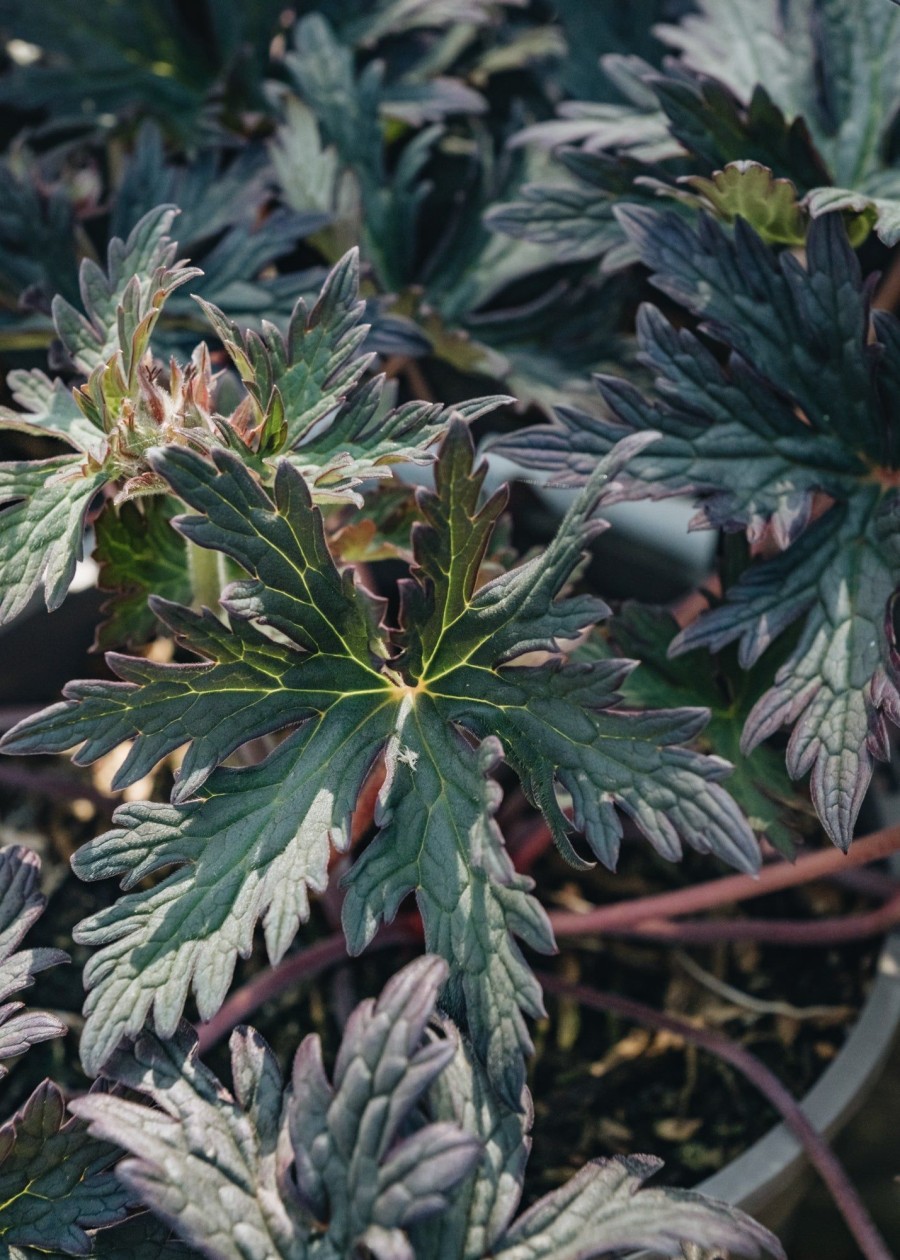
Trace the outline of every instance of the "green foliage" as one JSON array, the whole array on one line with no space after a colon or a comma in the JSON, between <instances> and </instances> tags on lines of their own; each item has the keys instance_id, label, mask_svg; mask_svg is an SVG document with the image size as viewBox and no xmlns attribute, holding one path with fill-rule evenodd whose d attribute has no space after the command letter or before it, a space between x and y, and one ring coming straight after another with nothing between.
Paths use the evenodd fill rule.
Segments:
<instances>
[{"instance_id":1,"label":"green foliage","mask_svg":"<svg viewBox=\"0 0 900 1260\"><path fill-rule=\"evenodd\" d=\"M276 272L278 261L295 250L300 239L323 228L328 216L316 211L298 213L282 207L269 211L271 174L262 143L250 143L235 153L208 143L186 164L167 151L160 128L147 121L139 130L130 151L121 159L114 143L84 171L66 168L65 159L24 148L2 166L4 179L0 188L0 298L3 306L0 345L12 350L50 345L55 330L50 315L52 297L60 293L70 304L79 302L79 261L96 259L92 239L123 240L158 207L178 204L180 251L199 264L204 274L194 276L193 291L226 309L243 324L258 326L262 317L286 322L299 294L314 295L325 273L319 267ZM170 291L156 331L157 345L188 353L207 325L197 304L184 292ZM105 164L113 169L104 185L101 170Z\"/></svg>"},{"instance_id":2,"label":"green foliage","mask_svg":"<svg viewBox=\"0 0 900 1260\"><path fill-rule=\"evenodd\" d=\"M226 89L232 111L260 105L259 82L268 60L268 45L277 27L281 4L267 0L249 7L234 0L223 0L210 8L210 19L201 30L186 9L173 0L113 0L100 6L74 0L63 9L49 1L7 0L0 15L0 31L6 40L26 41L39 49L37 60L26 59L8 72L0 88L0 102L23 111L52 111L52 126L107 126L110 115L120 123L136 114L159 118L176 138L190 140L218 123L212 93Z\"/></svg>"},{"instance_id":3,"label":"green foliage","mask_svg":"<svg viewBox=\"0 0 900 1260\"><path fill-rule=\"evenodd\" d=\"M790 781L807 774L825 829L846 848L870 777L900 719L894 604L900 576L894 395L900 376L900 324L870 307L856 246L867 263L900 237L900 11L886 0L637 0L624 6L514 0L347 0L339 6L137 3L0 4L1 96L15 140L0 157L0 348L14 363L0 420L12 451L0 468L0 624L44 601L57 609L91 544L107 598L96 640L109 666L6 734L3 751L116 762L115 790L152 778L151 800L126 799L106 832L77 850L73 868L86 882L122 878L119 900L93 899L75 939L90 948L81 1057L133 1092L91 1092L67 1119L62 1094L46 1082L0 1131L0 1236L11 1255L308 1257L312 1260L571 1260L692 1244L752 1255L778 1244L740 1215L687 1194L643 1189L649 1157L592 1163L517 1218L532 1117L524 1080L542 994L527 955L556 948L540 889L515 867L503 831L519 810L539 812L572 867L616 865L626 823L672 861L686 845L752 872L763 835L788 855L804 820ZM232 1039L234 1097L199 1062L183 1009L212 1018L260 936L273 964L291 949L321 896L355 956L415 898L428 954L352 1015L330 1080L315 1037L301 1044L287 1089L262 1038L246 1029ZM700 500L695 525L743 535L706 612L682 631L663 611L627 609L612 619L583 563L609 503L677 495ZM64 1031L60 1021L7 1000L61 954L15 949L41 907L34 858L0 850L0 1058ZM469 424L491 449L574 491L569 512L545 549L518 559L522 520L505 520L506 490L485 497ZM644 291L637 261L678 308L678 327L652 306L631 317ZM513 405L559 411L554 423L514 427ZM786 758L766 741L790 726ZM114 1174L110 1139L130 1153Z\"/></svg>"},{"instance_id":4,"label":"green foliage","mask_svg":"<svg viewBox=\"0 0 900 1260\"><path fill-rule=\"evenodd\" d=\"M7 1246L59 1251L68 1255L87 1255L91 1244L86 1229L110 1224L125 1216L129 1195L109 1170L115 1153L113 1148L88 1136L87 1126L78 1118L66 1118L65 1102L56 1086L47 1080L32 1094L20 1112L0 1128L0 1237Z\"/></svg>"},{"instance_id":5,"label":"green foliage","mask_svg":"<svg viewBox=\"0 0 900 1260\"><path fill-rule=\"evenodd\" d=\"M185 449L169 448L150 457L155 469L194 513L175 522L193 544L223 550L250 575L222 594L230 624L156 601L155 611L205 664L169 666L116 655L110 660L123 682L74 684L67 702L23 723L5 738L8 751L43 752L82 745L77 759L89 762L128 737L135 740L115 784L135 782L163 755L189 740L172 804L122 806L113 831L78 852L76 870L90 880L124 872L128 888L159 867L178 865L160 884L133 893L79 927L79 939L101 946L85 973L92 989L81 1055L98 1068L124 1033L137 1031L153 1009L160 1033L173 1032L192 979L202 1017L209 1018L223 1001L236 957L249 951L257 918L262 917L270 957L281 958L308 912L307 890L325 889L330 845L347 848L349 816L374 758L384 747L389 773L379 801L380 832L347 875L343 920L351 952L363 950L382 919L392 920L407 893L416 891L428 945L452 964L444 1001L463 1022L507 1097L518 1097L528 1036L520 1011L541 1013L540 992L511 936L545 952L553 947L548 923L525 878L515 874L493 817L498 795L489 772L505 755L570 860L578 862L567 833L579 829L600 861L615 865L621 832L618 804L666 858L678 858L683 840L747 870L759 863L756 842L718 781L727 765L678 748L705 723L704 710L619 714L616 688L630 667L618 661L565 665L558 646L607 613L593 596L559 597L589 539L603 526L592 517L602 485L643 439L623 448L597 470L545 555L478 588L478 572L504 496L477 506L484 470L471 473L471 446L464 425L456 420L436 466L436 492L420 494L421 524L414 529L415 578L404 586L401 629L392 633L378 625L378 605L334 565L305 483L286 460L280 463L271 500L231 453L215 452L213 465ZM223 760L254 737L298 727L262 764L242 769L222 768ZM535 650L552 654L549 666L515 663ZM572 798L573 822L560 809L558 787Z\"/></svg>"},{"instance_id":6,"label":"green foliage","mask_svg":"<svg viewBox=\"0 0 900 1260\"><path fill-rule=\"evenodd\" d=\"M0 345L23 352L53 337L46 309L54 292L76 298L78 261L105 240L127 236L142 216L163 202L182 206L181 248L204 272L196 291L245 327L269 320L283 329L298 295L315 296L324 264L335 264L354 244L363 248L372 349L403 356L433 356L467 375L490 375L527 400L554 401L610 352L610 323L586 317L585 304L617 309L618 295L584 267L566 266L558 250L494 235L482 223L482 213L536 174L536 162L505 150L513 120L534 109L546 114L578 57L645 38L640 14L599 18L588 33L575 7L563 5L559 25L537 24L531 8L501 1L470 5L337 6L325 14L303 4L293 31L282 30L282 13L263 5L250 16L232 12L233 5L202 6L175 21L160 49L170 10L148 17L143 5L116 25L120 4L107 5L94 50L80 47L91 16L76 2L71 45L63 49L57 14L47 16L44 56L10 70L6 93L31 122L44 80L58 75L63 95L81 93L79 147L38 127L8 160L0 196ZM185 351L204 326L187 295L171 297L157 333L158 345ZM122 94L105 111L89 88L107 81ZM50 0L34 0L27 25L37 27ZM654 0L641 8L662 16L673 7ZM191 66L187 52L200 43L204 55ZM272 59L261 38L269 25ZM121 68L134 62L133 83ZM555 336L541 336L549 318Z\"/></svg>"},{"instance_id":7,"label":"green foliage","mask_svg":"<svg viewBox=\"0 0 900 1260\"><path fill-rule=\"evenodd\" d=\"M741 747L742 728L756 702L767 688L773 671L766 656L747 671L741 668L734 653L725 649L711 660L699 651L669 658L667 649L679 630L674 617L666 611L629 603L576 653L585 659L622 656L635 658L641 664L622 684L626 704L663 709L698 702L710 710L710 720L696 741L704 751L714 752L732 762L734 769L728 781L729 792L741 808L756 833L765 838L789 859L794 856L798 833L808 829L808 804L792 785L780 753L765 743L745 755Z\"/></svg>"},{"instance_id":8,"label":"green foliage","mask_svg":"<svg viewBox=\"0 0 900 1260\"><path fill-rule=\"evenodd\" d=\"M109 1169L114 1153L112 1148L89 1137L85 1123L67 1115L63 1096L53 1082L45 1081L35 1089L18 1113L0 1126L0 1238L6 1253L19 1260L39 1254L86 1255L92 1249L88 1229L114 1223L125 1215L128 1197ZM34 852L13 844L0 850L0 1010L0 1059L23 1055L32 1045L65 1034L66 1026L54 1015L25 1009L21 1000L8 1001L11 995L32 984L36 973L69 959L57 949L16 949L47 904L39 888L40 864ZM0 1064L0 1078L10 1070Z\"/></svg>"},{"instance_id":9,"label":"green foliage","mask_svg":"<svg viewBox=\"0 0 900 1260\"><path fill-rule=\"evenodd\" d=\"M65 1034L65 1026L56 1016L27 1010L21 1001L9 1001L11 995L33 984L35 973L69 960L62 951L47 948L23 950L16 949L28 930L43 911L46 903L39 889L39 861L35 855L21 846L9 846L0 850L0 1002L0 1059L7 1059L23 1054L32 1044ZM0 1063L0 1080L8 1074L7 1067Z\"/></svg>"},{"instance_id":10,"label":"green foliage","mask_svg":"<svg viewBox=\"0 0 900 1260\"><path fill-rule=\"evenodd\" d=\"M363 379L373 357L360 349L367 331L358 294L358 258L353 250L331 271L311 312L300 298L284 336L268 324L261 335L240 330L213 306L201 303L247 389L229 416L218 414L215 378L206 344L197 346L188 365L170 361L167 377L153 357L150 342L168 296L200 274L175 260L176 246L167 235L176 212L162 206L141 218L125 243L116 237L110 246L107 274L88 259L81 266L81 288L86 317L60 297L53 302L56 329L68 357L88 381L73 391L37 370L11 372L9 382L21 410L2 409L0 426L60 438L79 453L49 460L0 464L0 500L8 505L0 515L0 620L10 620L23 610L40 586L50 610L62 603L82 554L85 517L99 491L109 486L116 507L138 497L166 494L166 486L148 462L147 451L164 443L234 450L264 481L273 478L272 458L282 453L303 474L319 503L362 503L356 487L368 480L389 477L392 464L427 461L452 412L435 404L410 402L394 408L394 394L383 378ZM116 509L107 505L98 528L106 579L121 594L108 605L120 644L140 641L154 620L140 600L148 581L164 580L156 594L183 594L187 564L177 541L168 535L155 555L153 569L134 574L137 557L129 562L120 554L124 525L103 519ZM508 400L502 395L458 405L455 410L471 420ZM147 509L158 536L166 530L165 506Z\"/></svg>"},{"instance_id":11,"label":"green foliage","mask_svg":"<svg viewBox=\"0 0 900 1260\"><path fill-rule=\"evenodd\" d=\"M659 398L649 401L629 382L607 377L601 387L612 416L600 419L570 410L561 414L559 428L520 434L498 446L520 460L581 478L627 433L651 429L663 438L634 460L618 492L625 498L697 493L703 508L695 523L744 530L752 543L771 537L777 554L755 560L726 594L725 602L687 627L673 643L672 651L739 642L739 661L747 668L795 621L802 627L799 638L746 718L742 747L748 752L784 724L793 727L786 763L793 779L812 771L811 791L819 816L835 843L846 849L872 773L873 759L888 756L888 723L899 715L891 608L900 573L896 478L898 442L891 401L900 339L893 316L876 312L871 345L867 292L839 219L826 217L811 228L804 267L789 253L778 258L739 220L733 237L707 219L697 232L675 215L634 208L622 218L659 288L704 320L704 329L731 353L726 368L691 331L676 331L655 308L644 307L638 320L643 353L658 378Z\"/></svg>"},{"instance_id":12,"label":"green foliage","mask_svg":"<svg viewBox=\"0 0 900 1260\"><path fill-rule=\"evenodd\" d=\"M146 1033L130 1053L119 1054L109 1068L115 1078L163 1105L167 1118L139 1103L93 1097L75 1103L77 1113L136 1157L119 1165L119 1178L189 1242L218 1257L342 1257L367 1244L399 1246L407 1223L447 1208L447 1194L470 1171L479 1154L476 1140L450 1124L429 1125L408 1133L410 1112L454 1050L452 1042L422 1046L425 1023L432 1009L443 966L436 960L422 960L391 980L379 1002L362 1005L348 1024L332 1085L324 1074L320 1041L312 1035L302 1043L294 1063L290 1091L283 1097L280 1069L264 1042L253 1030L243 1029L232 1038L232 1065L236 1097L230 1097L196 1057L195 1038L184 1028L168 1043Z\"/></svg>"},{"instance_id":13,"label":"green foliage","mask_svg":"<svg viewBox=\"0 0 900 1260\"><path fill-rule=\"evenodd\" d=\"M294 1059L290 1085L283 1090L280 1070L270 1050L253 1029L238 1029L231 1038L233 1097L198 1060L195 1037L184 1027L167 1043L147 1033L109 1065L113 1078L155 1102L155 1106L94 1094L72 1105L95 1134L122 1145L130 1155L117 1169L120 1179L191 1244L222 1260L348 1260L362 1250L380 1260L592 1260L644 1245L672 1253L684 1239L747 1256L784 1255L775 1239L739 1211L685 1191L642 1189L641 1184L659 1165L652 1159L617 1159L589 1164L565 1186L540 1200L514 1222L529 1146L530 1098L516 1112L499 1100L452 1025L427 1030L447 964L426 955L396 974L376 1001L365 1001L350 1015L329 1082L318 1036L304 1038Z\"/></svg>"},{"instance_id":14,"label":"green foliage","mask_svg":"<svg viewBox=\"0 0 900 1260\"><path fill-rule=\"evenodd\" d=\"M193 593L184 545L169 524L174 508L164 497L147 496L102 513L97 522L95 558L99 566L98 586L110 596L103 610L109 614L98 626L95 646L101 650L120 647L139 647L160 634L161 626L147 600L152 595L171 601L189 603Z\"/></svg>"}]
</instances>

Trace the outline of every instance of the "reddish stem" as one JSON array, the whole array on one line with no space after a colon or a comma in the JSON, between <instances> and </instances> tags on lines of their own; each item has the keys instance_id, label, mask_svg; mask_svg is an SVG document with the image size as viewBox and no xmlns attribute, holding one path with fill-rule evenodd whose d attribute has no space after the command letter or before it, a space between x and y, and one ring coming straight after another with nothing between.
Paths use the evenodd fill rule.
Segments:
<instances>
[{"instance_id":1,"label":"reddish stem","mask_svg":"<svg viewBox=\"0 0 900 1260\"><path fill-rule=\"evenodd\" d=\"M900 925L900 894L896 894L883 905L871 911L810 921L759 919L716 920L705 922L673 922L663 919L647 920L633 927L613 928L610 933L665 943L690 944L708 944L733 941L750 941L791 947L826 946L884 934Z\"/></svg>"},{"instance_id":2,"label":"reddish stem","mask_svg":"<svg viewBox=\"0 0 900 1260\"><path fill-rule=\"evenodd\" d=\"M377 800L385 779L385 770L383 759L379 759L365 780L356 802L351 821L351 848L355 847L373 825Z\"/></svg>"},{"instance_id":3,"label":"reddish stem","mask_svg":"<svg viewBox=\"0 0 900 1260\"><path fill-rule=\"evenodd\" d=\"M729 1063L757 1088L778 1112L805 1151L810 1162L817 1170L867 1260L893 1260L884 1240L837 1158L791 1094L770 1070L745 1048L719 1033L695 1026L682 1019L659 1012L640 1002L601 992L588 985L569 983L545 972L537 975L545 990L576 1001L589 1008L614 1014L648 1027L673 1033Z\"/></svg>"},{"instance_id":4,"label":"reddish stem","mask_svg":"<svg viewBox=\"0 0 900 1260\"><path fill-rule=\"evenodd\" d=\"M731 876L671 893L659 894L578 914L560 911L549 915L556 935L563 938L604 932L690 944L727 939L760 939L786 944L823 944L877 934L896 925L898 914L897 895L875 911L812 923L782 921L676 924L665 921L663 914L684 914L750 898L880 859L900 849L900 828L889 828L860 839L846 857L836 849L802 856L794 865L783 863L765 868L759 877ZM258 1007L303 978L311 978L346 957L343 933L337 932L258 975L233 994L209 1023L199 1026L201 1051L216 1043L238 1023L250 1017ZM380 930L369 948L422 940L421 923L415 915Z\"/></svg>"},{"instance_id":5,"label":"reddish stem","mask_svg":"<svg viewBox=\"0 0 900 1260\"><path fill-rule=\"evenodd\" d=\"M199 1053L203 1053L229 1034L234 1027L250 1018L259 1007L300 981L311 979L348 958L344 932L338 931L291 956L279 964L257 975L231 995L212 1019L197 1026ZM420 937L406 918L381 929L368 947L369 951L399 944L415 943Z\"/></svg>"},{"instance_id":6,"label":"reddish stem","mask_svg":"<svg viewBox=\"0 0 900 1260\"><path fill-rule=\"evenodd\" d=\"M554 929L562 936L609 932L615 929L634 928L643 923L681 916L765 895L882 859L900 851L900 827L889 827L857 840L847 855L835 848L802 855L793 863L783 862L765 866L757 876L734 875L677 890L595 908L584 913L559 912L553 916Z\"/></svg>"}]
</instances>

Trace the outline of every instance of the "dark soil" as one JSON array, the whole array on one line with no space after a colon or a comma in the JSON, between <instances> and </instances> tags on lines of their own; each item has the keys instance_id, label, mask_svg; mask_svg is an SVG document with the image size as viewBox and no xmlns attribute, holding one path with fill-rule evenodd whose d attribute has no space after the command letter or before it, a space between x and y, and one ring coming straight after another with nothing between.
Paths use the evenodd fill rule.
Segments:
<instances>
[{"instance_id":1,"label":"dark soil","mask_svg":"<svg viewBox=\"0 0 900 1260\"><path fill-rule=\"evenodd\" d=\"M655 1153L666 1161L657 1182L690 1187L711 1175L750 1146L780 1119L755 1088L730 1066L668 1034L650 1032L615 1017L582 1009L567 1000L547 999L549 1019L538 1028L531 1083L536 1100L535 1138L526 1191L532 1199L561 1182L590 1157L633 1152ZM562 977L636 999L689 1020L697 1019L741 1042L771 1068L798 1098L807 1092L843 1045L871 983L878 951L877 941L845 944L837 948L762 947L745 943L676 949L630 941L588 941L575 950L568 941L554 968ZM582 897L596 904L675 888L687 876L698 881L714 877L709 860L689 855L680 868L658 861L643 848L631 847L615 876L597 870L577 879L551 855L535 873L540 888L557 887L547 900ZM734 913L753 917L808 918L853 912L866 904L833 884L816 884L747 902ZM719 982L734 990L734 994L713 991Z\"/></svg>"},{"instance_id":2,"label":"dark soil","mask_svg":"<svg viewBox=\"0 0 900 1260\"><path fill-rule=\"evenodd\" d=\"M658 1181L693 1186L742 1152L778 1119L757 1092L729 1067L665 1034L652 1034L616 1018L582 1010L568 1001L547 1000L549 1018L537 1027L530 1083L537 1101L534 1145L525 1192L529 1201L563 1181L589 1158L623 1152L654 1153L666 1160ZM718 1029L739 1040L765 1061L798 1097L805 1093L841 1048L867 992L877 955L877 941L824 949L726 945L679 950L629 941L566 941L557 959L533 961L564 977L633 998ZM0 785L1 844L23 838L40 848L50 892L50 907L26 942L69 949L74 963L42 974L28 998L30 1003L66 1013L73 1035L34 1048L0 1085L0 1116L9 1115L46 1074L73 1091L88 1087L76 1056L82 998L81 971L89 951L71 944L71 929L81 918L116 899L115 883L84 885L68 871L68 857L77 845L106 828L105 808ZM360 998L376 992L413 951L393 950L358 959L265 1005L252 1021L272 1044L286 1070L301 1036L317 1030L332 1057L345 1015ZM580 899L597 904L664 891L725 873L714 861L691 854L678 867L661 861L642 843L630 843L615 876L599 870L577 875L552 852L532 871L545 905L572 909ZM747 902L737 914L797 919L847 913L872 904L833 884L819 884ZM91 773L35 760L26 770L55 770L89 790ZM304 944L335 929L320 904L303 936ZM268 965L260 947L236 972L237 985ZM208 1064L228 1081L228 1049L222 1044L207 1055ZM782 1004L774 1010L760 1009L760 1003ZM829 1008L809 1017L809 1007ZM713 990L725 983L734 993Z\"/></svg>"}]
</instances>

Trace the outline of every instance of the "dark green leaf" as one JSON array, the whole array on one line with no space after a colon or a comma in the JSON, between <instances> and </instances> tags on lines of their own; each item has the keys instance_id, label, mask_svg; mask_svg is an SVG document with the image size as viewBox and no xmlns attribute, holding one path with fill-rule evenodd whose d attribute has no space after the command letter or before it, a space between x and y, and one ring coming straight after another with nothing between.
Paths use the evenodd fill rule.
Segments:
<instances>
[{"instance_id":1,"label":"dark green leaf","mask_svg":"<svg viewBox=\"0 0 900 1260\"><path fill-rule=\"evenodd\" d=\"M306 1037L296 1054L290 1088L283 1094L280 1071L268 1047L252 1029L238 1029L231 1040L234 1098L196 1058L196 1039L184 1026L168 1044L146 1033L131 1051L118 1054L107 1069L115 1079L152 1099L162 1110L94 1094L73 1104L95 1133L124 1147L133 1156L118 1167L119 1177L189 1242L222 1260L342 1258L380 1237L399 1245L409 1224L447 1209L448 1194L470 1172L480 1153L478 1141L447 1121L410 1128L411 1111L454 1053L454 1040L421 1043L447 967L440 960L424 957L394 976L378 1000L361 1004L349 1019L330 1083L324 1071L318 1036Z\"/></svg>"},{"instance_id":2,"label":"dark green leaf","mask_svg":"<svg viewBox=\"0 0 900 1260\"><path fill-rule=\"evenodd\" d=\"M660 28L660 37L681 52L681 63L694 72L722 80L746 103L760 84L788 118L803 117L836 183L858 187L884 163L884 145L897 111L897 93L900 86L900 11L879 0L790 0L698 0L699 14L686 16L679 25Z\"/></svg>"},{"instance_id":3,"label":"dark green leaf","mask_svg":"<svg viewBox=\"0 0 900 1260\"><path fill-rule=\"evenodd\" d=\"M0 1128L0 1240L8 1246L28 1246L46 1250L59 1250L68 1255L89 1255L91 1243L85 1230L111 1223L124 1217L129 1196L109 1169L115 1155L113 1148L88 1136L86 1123L76 1118L66 1119L65 1101L56 1086L47 1080L38 1087L18 1113Z\"/></svg>"},{"instance_id":4,"label":"dark green leaf","mask_svg":"<svg viewBox=\"0 0 900 1260\"><path fill-rule=\"evenodd\" d=\"M40 891L39 877L40 863L35 853L21 846L8 846L0 850L0 1004L0 1060L23 1054L31 1045L65 1034L66 1028L60 1019L50 1014L25 1009L22 1001L8 1001L11 995L33 984L35 974L49 967L68 961L67 955L59 950L47 948L16 950L24 936L45 908L46 900ZM8 1069L0 1063L0 1079L7 1075Z\"/></svg>"},{"instance_id":5,"label":"dark green leaf","mask_svg":"<svg viewBox=\"0 0 900 1260\"><path fill-rule=\"evenodd\" d=\"M517 139L553 147L576 142L582 164L575 190L545 182L528 189L523 200L493 209L489 220L496 230L543 241L556 234L582 257L602 257L608 269L619 260L619 244L608 220L613 204L618 200L645 201L660 193L681 197L675 182L682 175L721 182L727 164L752 162L793 183L814 216L834 210L853 211L855 239L864 237L872 224L887 245L896 240L900 175L890 146L900 97L900 13L886 0L702 0L676 24L657 26L656 35L680 53L659 72L635 58L604 57L603 68L630 102L627 106L565 101L560 118L527 128ZM802 240L803 219L795 207L786 204L787 218L755 197L743 214L769 240L790 245ZM591 177L590 162L606 154L614 159L609 179ZM729 222L736 212L733 194L723 207L720 189L710 200ZM627 188L617 187L625 163L631 166Z\"/></svg>"},{"instance_id":6,"label":"dark green leaf","mask_svg":"<svg viewBox=\"0 0 900 1260\"><path fill-rule=\"evenodd\" d=\"M135 115L157 117L172 135L188 144L213 127L222 108L223 82L229 85L225 97L232 110L257 109L262 105L261 81L269 59L269 45L278 28L280 5L273 0L264 0L249 7L234 0L219 0L206 20L184 10L175 0L113 0L99 9L85 0L72 0L62 12L51 0L8 0L0 16L4 41L15 38L35 44L43 53L36 62L7 69L0 96L5 106L30 112L52 110L53 123L82 128L106 124L105 115L113 115L124 129Z\"/></svg>"},{"instance_id":7,"label":"dark green leaf","mask_svg":"<svg viewBox=\"0 0 900 1260\"><path fill-rule=\"evenodd\" d=\"M464 423L455 420L437 465L437 492L420 497L426 523L414 529L415 578L403 591L403 631L395 641L376 625L377 608L332 562L306 484L286 460L278 464L273 501L234 455L215 451L213 464L180 447L155 453L151 462L195 513L175 523L192 542L224 551L251 575L222 594L230 629L212 617L156 602L155 610L206 664L170 665L115 655L110 662L124 681L72 684L67 702L21 724L4 742L8 750L37 752L83 744L78 759L91 761L127 737L135 740L116 785L132 783L168 752L188 742L173 805L136 804L117 811L116 829L78 851L77 870L89 879L125 872L128 886L164 866L179 867L154 887L135 892L81 925L78 939L103 947L88 965L88 1024L81 1044L84 1062L98 1068L123 1033L138 1030L153 1008L160 1033L172 1033L192 981L203 1017L211 1016L225 996L236 956L250 951L255 923L262 916L270 956L280 958L308 913L307 891L325 888L330 844L346 847L349 816L372 761L386 746L390 773L379 804L380 833L350 873L344 921L351 948L361 949L408 892L417 892L429 945L452 963L446 998L467 1025L507 1095L518 1099L528 1038L519 1010L538 1012L540 998L510 934L546 950L553 944L544 914L512 869L492 817L497 789L486 777L502 750L551 824L560 848L577 862L567 834L578 827L601 860L614 865L621 831L614 805L627 811L663 855L678 857L681 840L751 870L758 861L757 844L718 780L728 767L675 746L694 735L707 717L703 710L618 714L616 689L627 665L561 665L558 640L573 639L606 611L594 597L559 597L590 538L603 526L592 517L600 490L618 464L646 443L640 437L597 471L544 556L475 589L502 497L477 507L484 469L471 474L472 448ZM249 739L295 726L300 727L259 766L221 769L221 762ZM549 667L514 664L533 650L552 654ZM564 816L557 788L573 797L574 823Z\"/></svg>"},{"instance_id":8,"label":"dark green leaf","mask_svg":"<svg viewBox=\"0 0 900 1260\"><path fill-rule=\"evenodd\" d=\"M519 459L581 479L624 433L657 430L663 438L633 461L617 492L623 499L697 493L703 508L696 522L746 530L751 542L771 537L780 554L752 563L718 607L687 627L672 645L674 651L739 641L740 664L749 667L790 624L799 622L800 636L747 718L742 745L747 752L785 723L793 728L786 759L792 778L810 772L814 804L833 840L846 849L872 772L873 758L887 756L887 722L900 718L894 639L888 607L900 579L900 541L896 484L900 442L890 403L900 360L900 335L894 318L879 312L875 323L878 345L870 344L868 293L838 217L813 222L803 267L791 254L773 255L740 219L732 236L708 220L696 231L676 216L632 207L621 216L660 288L704 321L703 328L732 353L725 366L689 331L677 332L657 310L645 307L639 320L644 356L658 374L659 397L651 402L629 383L608 377L600 383L613 419L562 411L558 429L526 431L497 446Z\"/></svg>"},{"instance_id":9,"label":"dark green leaf","mask_svg":"<svg viewBox=\"0 0 900 1260\"><path fill-rule=\"evenodd\" d=\"M752 707L766 689L772 673L767 657L748 671L742 670L733 651L720 652L712 662L697 652L669 658L668 649L679 630L675 618L664 610L628 604L609 622L602 633L595 634L576 654L585 657L631 656L641 663L622 685L626 703L642 707L669 708L688 703L701 703L711 711L710 721L697 740L698 747L725 758L735 766L727 785L756 833L765 837L788 858L793 857L798 831L805 830L808 803L791 784L781 753L763 744L746 755L741 750L741 731Z\"/></svg>"}]
</instances>

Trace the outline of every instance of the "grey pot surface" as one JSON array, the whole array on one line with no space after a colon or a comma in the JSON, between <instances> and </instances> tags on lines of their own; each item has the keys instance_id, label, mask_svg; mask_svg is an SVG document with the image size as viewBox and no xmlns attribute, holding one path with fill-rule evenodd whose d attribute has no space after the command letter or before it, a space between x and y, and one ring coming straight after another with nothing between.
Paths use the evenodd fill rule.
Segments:
<instances>
[{"instance_id":1,"label":"grey pot surface","mask_svg":"<svg viewBox=\"0 0 900 1260\"><path fill-rule=\"evenodd\" d=\"M817 1131L833 1139L861 1107L881 1075L900 1033L900 930L887 937L879 955L874 983L844 1047L801 1102L801 1107ZM744 1153L696 1187L699 1192L739 1207L776 1233L786 1223L803 1196L814 1174L802 1147L783 1122L774 1127ZM881 825L900 825L900 792L878 798ZM647 1251L628 1260L666 1260ZM900 874L900 859L892 862L896 873Z\"/></svg>"}]
</instances>

